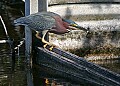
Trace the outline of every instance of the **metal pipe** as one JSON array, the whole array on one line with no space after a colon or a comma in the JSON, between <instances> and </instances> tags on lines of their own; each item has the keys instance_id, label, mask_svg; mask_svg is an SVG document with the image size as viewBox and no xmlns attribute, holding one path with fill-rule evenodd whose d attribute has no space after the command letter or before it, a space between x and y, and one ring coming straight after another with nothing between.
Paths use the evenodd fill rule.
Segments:
<instances>
[{"instance_id":1,"label":"metal pipe","mask_svg":"<svg viewBox=\"0 0 120 86\"><path fill-rule=\"evenodd\" d=\"M8 43L9 40L0 40L0 43Z\"/></svg>"},{"instance_id":2,"label":"metal pipe","mask_svg":"<svg viewBox=\"0 0 120 86\"><path fill-rule=\"evenodd\" d=\"M3 25L7 38L9 38L7 30L4 22L0 14L0 19Z\"/></svg>"}]
</instances>

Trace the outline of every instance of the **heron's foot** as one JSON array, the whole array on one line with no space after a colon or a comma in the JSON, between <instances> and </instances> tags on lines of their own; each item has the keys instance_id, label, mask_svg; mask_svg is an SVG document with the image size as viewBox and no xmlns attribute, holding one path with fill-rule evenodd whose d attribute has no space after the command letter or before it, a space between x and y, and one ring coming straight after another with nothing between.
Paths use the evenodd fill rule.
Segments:
<instances>
[{"instance_id":1,"label":"heron's foot","mask_svg":"<svg viewBox=\"0 0 120 86\"><path fill-rule=\"evenodd\" d=\"M51 51L52 51L54 47L59 47L55 45L53 43L49 49Z\"/></svg>"},{"instance_id":2,"label":"heron's foot","mask_svg":"<svg viewBox=\"0 0 120 86\"><path fill-rule=\"evenodd\" d=\"M53 44L50 44L46 43L46 44L42 46L45 48L46 48L48 44L50 46L49 50L52 51L54 47L59 47Z\"/></svg>"},{"instance_id":3,"label":"heron's foot","mask_svg":"<svg viewBox=\"0 0 120 86\"><path fill-rule=\"evenodd\" d=\"M44 48L47 48L45 47L49 44L47 44L43 45Z\"/></svg>"},{"instance_id":4,"label":"heron's foot","mask_svg":"<svg viewBox=\"0 0 120 86\"><path fill-rule=\"evenodd\" d=\"M55 46L51 46L49 49L51 52Z\"/></svg>"},{"instance_id":5,"label":"heron's foot","mask_svg":"<svg viewBox=\"0 0 120 86\"><path fill-rule=\"evenodd\" d=\"M48 84L49 84L49 80L47 79L45 79L45 83Z\"/></svg>"}]
</instances>

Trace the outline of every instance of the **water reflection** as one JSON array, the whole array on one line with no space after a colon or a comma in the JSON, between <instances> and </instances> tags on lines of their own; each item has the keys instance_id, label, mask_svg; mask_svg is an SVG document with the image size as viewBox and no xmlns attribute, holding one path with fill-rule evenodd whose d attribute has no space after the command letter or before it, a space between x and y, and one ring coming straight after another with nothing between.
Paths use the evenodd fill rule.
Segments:
<instances>
[{"instance_id":1,"label":"water reflection","mask_svg":"<svg viewBox=\"0 0 120 86\"><path fill-rule=\"evenodd\" d=\"M70 80L66 80L66 79L59 76L54 76L54 72L52 72L53 74L52 76L50 73L46 73L51 71L50 70L46 70L48 69L41 67L43 66L39 66L35 64L33 64L33 76L34 86L82 86L74 83L75 82L70 82Z\"/></svg>"},{"instance_id":2,"label":"water reflection","mask_svg":"<svg viewBox=\"0 0 120 86\"><path fill-rule=\"evenodd\" d=\"M17 58L15 62L15 64L16 62L15 67L13 67L11 53L10 55L9 49L7 45L8 44L0 44L0 51L1 49L0 56L0 86L27 86L26 83L25 70L23 62L24 62L24 58L20 58L18 62L18 60Z\"/></svg>"},{"instance_id":3,"label":"water reflection","mask_svg":"<svg viewBox=\"0 0 120 86\"><path fill-rule=\"evenodd\" d=\"M116 58L112 59L102 59L94 60L90 60L90 62L92 62L101 66L109 70L120 74L120 58Z\"/></svg>"},{"instance_id":4,"label":"water reflection","mask_svg":"<svg viewBox=\"0 0 120 86\"><path fill-rule=\"evenodd\" d=\"M108 69L112 71L120 74L120 59L116 59L114 60L106 60L101 62L97 62L98 65L99 63L99 65ZM96 62L95 61L95 63L96 63Z\"/></svg>"}]
</instances>

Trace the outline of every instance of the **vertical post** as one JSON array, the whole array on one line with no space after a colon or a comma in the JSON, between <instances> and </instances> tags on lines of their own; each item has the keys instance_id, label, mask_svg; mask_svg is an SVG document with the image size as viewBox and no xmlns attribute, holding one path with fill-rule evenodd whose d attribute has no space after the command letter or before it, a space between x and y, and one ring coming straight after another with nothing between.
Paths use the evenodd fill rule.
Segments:
<instances>
[{"instance_id":1,"label":"vertical post","mask_svg":"<svg viewBox=\"0 0 120 86\"><path fill-rule=\"evenodd\" d=\"M27 86L34 86L33 83L33 78L32 80L33 77L31 72L31 68L30 64L31 60L31 55L32 41L32 33L31 29L30 29L27 27L25 27L25 56L27 60L26 70L27 82ZM26 16L30 15L30 0L25 0L25 16Z\"/></svg>"},{"instance_id":2,"label":"vertical post","mask_svg":"<svg viewBox=\"0 0 120 86\"><path fill-rule=\"evenodd\" d=\"M27 16L34 13L42 11L47 11L48 3L47 5L47 0L25 0L25 16ZM30 58L32 47L32 33L31 29L30 29L27 27L25 27L25 57L26 55L28 65L30 64L31 59ZM27 80L28 86L33 86L33 84L31 70L29 69L32 69L28 66L27 71Z\"/></svg>"},{"instance_id":3,"label":"vertical post","mask_svg":"<svg viewBox=\"0 0 120 86\"><path fill-rule=\"evenodd\" d=\"M30 29L27 27L25 27L25 55L27 59L27 63L30 63L30 57L32 44L32 34L31 29ZM25 16L26 16L30 15L30 0L25 0Z\"/></svg>"},{"instance_id":4,"label":"vertical post","mask_svg":"<svg viewBox=\"0 0 120 86\"><path fill-rule=\"evenodd\" d=\"M27 16L31 14L35 13L39 11L39 12L42 11L47 11L47 9L48 5L47 0L25 0L25 16ZM25 44L25 54L27 55L25 55L27 58L28 64L30 61L30 57L32 45L32 33L31 29L30 29L27 27L25 27L25 41L26 39Z\"/></svg>"}]
</instances>

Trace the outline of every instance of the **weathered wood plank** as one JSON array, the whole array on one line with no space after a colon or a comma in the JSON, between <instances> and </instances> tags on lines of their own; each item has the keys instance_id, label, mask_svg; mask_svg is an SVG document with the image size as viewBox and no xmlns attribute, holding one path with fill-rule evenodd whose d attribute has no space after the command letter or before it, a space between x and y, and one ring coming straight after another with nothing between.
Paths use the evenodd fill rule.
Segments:
<instances>
[{"instance_id":1,"label":"weathered wood plank","mask_svg":"<svg viewBox=\"0 0 120 86\"><path fill-rule=\"evenodd\" d=\"M79 79L76 81L83 83L79 80L82 80L79 78L83 77L81 78L86 80L86 83L85 81L83 82L88 84L89 83L99 84L98 83L105 85L113 84L114 85L119 85L120 83L116 80L112 79L112 77L110 78L107 76L103 76L105 75L98 72L95 70L93 70L94 68L93 69L86 65L96 66L97 65L92 65L92 64L83 59L81 59L81 58L67 52L66 54L66 52L59 49L54 48L53 51L54 52L49 51L46 49L45 49L38 47L37 51L39 56L37 58L37 62L38 64L43 66L46 67L50 68L52 70L56 70L56 72L59 71L59 72L63 72L63 74L67 72L68 75L64 75L67 76L69 76L69 74L74 74L71 76ZM114 75L114 77L119 78L120 78L120 77L116 77L116 75ZM83 64L80 63L84 62L83 63ZM68 68L67 69L67 70L64 69ZM69 77L69 78L73 79L70 77ZM67 71L70 70L69 72ZM43 55L40 55L41 54ZM78 62L79 61L81 62ZM76 76L73 76L74 75Z\"/></svg>"},{"instance_id":2,"label":"weathered wood plank","mask_svg":"<svg viewBox=\"0 0 120 86\"><path fill-rule=\"evenodd\" d=\"M111 78L119 82L120 80L120 75L111 71L108 70L104 68L93 63L89 62L83 58L68 52L60 49L58 48L53 48L53 50L52 51L62 56L66 57L66 58L76 62L78 64L80 64L84 66L84 67L89 69L93 71L94 72L96 72L105 76L106 77ZM49 46L47 46L47 49L49 49Z\"/></svg>"},{"instance_id":3,"label":"weathered wood plank","mask_svg":"<svg viewBox=\"0 0 120 86\"><path fill-rule=\"evenodd\" d=\"M47 51L49 50L44 50L41 48L39 48L39 55L42 54L43 58L39 58L39 61L38 59L36 60L40 62L38 64L44 67L45 67L45 70L47 67L47 70L51 70L48 72L50 73L50 71L55 71L54 72L54 73L57 77L58 76L69 79L72 81L76 82L74 83L78 83L81 84L79 83L84 84L94 84L99 85L101 84L89 78L87 78L87 75L85 78L85 74L82 73L81 69L78 73L78 69L77 72L74 67L73 65L71 69L70 68L72 64L68 64L70 63L68 61L64 59L65 58L54 53ZM81 71L81 73L79 73L80 72Z\"/></svg>"}]
</instances>

